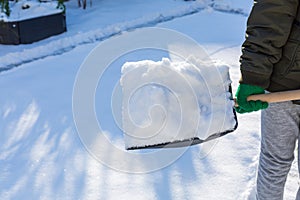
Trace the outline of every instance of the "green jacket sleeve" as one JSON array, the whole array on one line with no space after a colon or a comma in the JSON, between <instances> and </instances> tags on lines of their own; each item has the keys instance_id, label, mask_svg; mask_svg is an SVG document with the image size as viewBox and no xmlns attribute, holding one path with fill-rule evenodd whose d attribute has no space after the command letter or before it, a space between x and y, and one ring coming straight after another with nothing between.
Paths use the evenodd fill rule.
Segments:
<instances>
[{"instance_id":1,"label":"green jacket sleeve","mask_svg":"<svg viewBox=\"0 0 300 200\"><path fill-rule=\"evenodd\" d=\"M242 73L241 83L260 86L265 89L268 87L273 69L273 65L280 60L282 53L282 48L286 43L290 33L291 28L296 17L298 8L299 0L255 0L253 7L247 22L246 39L242 46L241 67L241 75Z\"/></svg>"}]
</instances>

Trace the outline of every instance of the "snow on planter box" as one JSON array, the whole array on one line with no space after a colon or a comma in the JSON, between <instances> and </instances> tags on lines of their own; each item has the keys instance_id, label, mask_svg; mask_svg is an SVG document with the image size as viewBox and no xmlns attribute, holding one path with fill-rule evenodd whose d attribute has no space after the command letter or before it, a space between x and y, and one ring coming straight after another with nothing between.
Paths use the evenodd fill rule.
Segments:
<instances>
[{"instance_id":1,"label":"snow on planter box","mask_svg":"<svg viewBox=\"0 0 300 200\"><path fill-rule=\"evenodd\" d=\"M63 9L59 8L57 2L47 2L43 3L32 1L20 1L16 2L10 2L10 11L9 16L4 12L0 13L0 44L23 44L32 43L44 39L48 37L62 33L66 31L66 19L65 14Z\"/></svg>"},{"instance_id":2,"label":"snow on planter box","mask_svg":"<svg viewBox=\"0 0 300 200\"><path fill-rule=\"evenodd\" d=\"M221 136L236 129L237 125L236 115L233 108L234 104L230 88L231 82L229 75L229 68L226 66L217 66L212 63L206 63L190 58L186 61L171 61L167 58L163 58L162 61L155 62L150 60L146 60L135 62L127 62L122 67L122 73L121 82L123 97L122 104L122 126L124 134L126 149L133 149L157 147L168 147L164 144L176 143L176 145L195 138L201 141Z\"/></svg>"}]
</instances>

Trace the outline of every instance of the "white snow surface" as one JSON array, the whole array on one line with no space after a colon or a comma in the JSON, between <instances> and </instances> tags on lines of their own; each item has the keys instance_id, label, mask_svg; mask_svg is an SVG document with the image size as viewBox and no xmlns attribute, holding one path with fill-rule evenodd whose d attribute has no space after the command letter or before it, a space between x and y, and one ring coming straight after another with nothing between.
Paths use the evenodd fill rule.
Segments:
<instances>
[{"instance_id":1,"label":"white snow surface","mask_svg":"<svg viewBox=\"0 0 300 200\"><path fill-rule=\"evenodd\" d=\"M236 131L211 142L189 148L178 159L166 166L151 172L136 174L121 172L118 167L112 168L97 160L87 150L78 136L72 113L72 93L75 80L81 64L95 46L111 39L114 35L148 26L169 28L184 33L203 46L212 60L219 65L228 65L234 94L240 77L239 66L240 47L244 39L247 16L253 2L249 0L223 0L199 2L175 0L161 0L141 1L133 0L93 1L93 5L85 10L77 8L77 0L66 2L68 32L29 45L0 45L0 67L10 70L0 72L0 200L19 199L137 199L222 199L226 200L253 199L255 191L255 178L259 155L260 137L260 112L238 115L239 126ZM99 83L95 98L95 112L103 129L103 133L110 139L112 144L121 148L125 146L122 132L115 123L111 109L111 92L121 76L121 66L128 61L135 62L148 59L156 62L161 60L166 54L150 54L135 54L113 62L106 72L105 84ZM289 200L295 199L298 183L297 161L295 160L290 171L285 189L284 199ZM124 158L107 147L105 154L110 161L124 162ZM141 168L147 164L134 159L128 166L134 168L137 164ZM173 155L174 150L165 150L160 154ZM131 155L148 155L149 152L138 151ZM201 9L194 10L190 8L201 4ZM160 161L154 158L147 163L155 163ZM170 13L185 13L177 15ZM169 16L159 18L156 16Z\"/></svg>"},{"instance_id":2,"label":"white snow surface","mask_svg":"<svg viewBox=\"0 0 300 200\"><path fill-rule=\"evenodd\" d=\"M190 58L185 61L172 61L167 58L163 58L162 60L157 62L149 60L145 60L136 62L126 62L122 68L122 73L121 82L123 93L123 130L125 130L125 142L126 148L140 147L171 142L191 139L196 137L202 140L206 139L214 134L223 133L230 130L234 130L236 122L233 110L234 103L231 96L229 89L231 83L228 66L216 66L211 63L200 62L194 59ZM164 110L159 109L158 106Z\"/></svg>"},{"instance_id":3,"label":"white snow surface","mask_svg":"<svg viewBox=\"0 0 300 200\"><path fill-rule=\"evenodd\" d=\"M9 2L11 12L9 17L5 15L6 14L0 12L0 21L9 22L13 22L27 20L33 18L50 15L57 14L62 12L62 10L57 8L57 2L47 2L41 3L38 1L34 1L20 0L16 2Z\"/></svg>"},{"instance_id":4,"label":"white snow surface","mask_svg":"<svg viewBox=\"0 0 300 200\"><path fill-rule=\"evenodd\" d=\"M66 2L67 8L67 25L68 31L61 35L52 37L45 40L26 45L15 46L11 45L0 45L0 56L2 56L0 66L0 71L12 68L21 64L24 63L43 58L49 55L54 55L63 53L72 49L76 46L103 40L119 33L133 29L147 26L161 22L170 20L197 12L205 8L207 9L210 4L210 0L205 0L193 1L189 3L178 0L177 1L169 0L162 2L158 0L153 0L151 4L145 7L144 3L137 1L130 1L125 3L120 0L118 1L108 1L93 5L94 9L86 10L86 11L76 8L77 2L75 1ZM217 0L210 9L214 9L215 6L220 5L223 11L228 12L236 12L243 15L248 12L245 5L248 5L244 3L242 8L230 7L228 6L233 4L232 1ZM81 14L83 18L78 18ZM122 12L122 15L116 14ZM124 7L120 7L121 3ZM139 11L143 9L143 13ZM84 25L81 24L84 20Z\"/></svg>"}]
</instances>

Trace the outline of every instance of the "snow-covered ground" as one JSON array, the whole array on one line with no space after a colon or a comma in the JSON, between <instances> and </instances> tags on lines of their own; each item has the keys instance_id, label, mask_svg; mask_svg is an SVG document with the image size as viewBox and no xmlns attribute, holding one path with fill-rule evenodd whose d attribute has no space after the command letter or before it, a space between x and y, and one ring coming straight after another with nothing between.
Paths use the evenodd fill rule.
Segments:
<instances>
[{"instance_id":1,"label":"snow-covered ground","mask_svg":"<svg viewBox=\"0 0 300 200\"><path fill-rule=\"evenodd\" d=\"M239 63L240 47L243 41L247 16L253 2L249 0L218 0L201 2L174 0L158 1L160 0L145 1L129 0L125 3L121 0L113 1L93 1L93 6L83 10L77 8L76 1L67 2L67 20L68 32L28 45L0 45L0 67L7 70L0 72L0 199L204 199L247 199L254 188L260 138L260 113L238 115L239 126L236 131L212 142L188 148L180 157L162 168L146 173L136 174L122 171L124 163L127 164L126 169L142 169L161 160L136 159L129 163L123 155L105 146L100 154L105 158L99 162L85 147L78 136L73 117L72 106L72 93L77 74L83 61L95 47L111 40L126 31L134 31L138 28L153 26L172 29L187 35L199 43L206 51L210 58L221 64L229 65L233 90L236 90L239 77ZM165 54L146 50L123 56L112 63L99 83L95 92L95 113L106 137L119 147L124 145L122 133L114 120L111 108L111 94L121 75L121 66L127 61L135 61L147 59L160 60ZM285 199L294 199L298 184L297 164L295 160L286 187ZM176 150L165 150L159 153L157 158L162 159L166 156L176 154ZM147 157L145 152L129 154L140 155ZM119 151L127 153L124 149Z\"/></svg>"}]
</instances>

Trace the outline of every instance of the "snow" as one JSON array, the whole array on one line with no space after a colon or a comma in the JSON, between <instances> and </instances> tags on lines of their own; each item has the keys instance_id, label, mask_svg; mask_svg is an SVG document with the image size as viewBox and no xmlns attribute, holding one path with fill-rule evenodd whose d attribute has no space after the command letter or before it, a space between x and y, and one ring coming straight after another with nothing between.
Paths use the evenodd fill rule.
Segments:
<instances>
[{"instance_id":1,"label":"snow","mask_svg":"<svg viewBox=\"0 0 300 200\"><path fill-rule=\"evenodd\" d=\"M9 17L4 14L5 13L0 13L0 21L9 22L13 22L27 20L33 18L61 13L62 11L63 10L57 8L57 2L47 2L41 3L38 1L31 1L19 0L21 1L13 2L9 2L11 12Z\"/></svg>"},{"instance_id":2,"label":"snow","mask_svg":"<svg viewBox=\"0 0 300 200\"><path fill-rule=\"evenodd\" d=\"M163 21L167 21L172 19L178 17L191 14L203 9L206 4L201 1L192 4L176 7L170 10L168 10L162 13L155 11L155 13L147 14L147 12L143 12L144 14L143 16L135 18L131 20L132 16L126 17L130 19L123 21L123 14L122 17L122 22L118 22L114 24L103 27L98 29L94 27L99 23L98 20L91 20L93 23L93 30L85 30L85 32L81 32L82 29L87 29L80 27L80 24L76 27L79 32L68 31L71 36L64 36L54 41L49 42L39 46L31 45L30 44L28 49L27 46L21 51L7 53L6 55L2 57L2 61L0 64L0 71L6 70L18 65L38 59L43 58L49 55L53 55L60 54L71 50L76 46L84 44L93 43L100 40L100 41L115 35L119 34L123 31L126 31L141 27L149 26L149 24L155 24ZM115 10L112 15L104 16L108 18L113 18L114 21L116 17L114 13L119 10ZM86 24L87 27L91 26L90 24ZM76 20L76 23L80 22L80 20ZM78 16L72 16L76 19ZM86 13L80 13L81 15ZM67 33L63 35L69 35ZM31 49L30 46L34 46ZM111 6L110 4L107 6ZM72 12L73 10L69 11Z\"/></svg>"},{"instance_id":3,"label":"snow","mask_svg":"<svg viewBox=\"0 0 300 200\"><path fill-rule=\"evenodd\" d=\"M234 94L240 77L239 68L240 46L244 39L246 16L253 2L249 0L225 0L213 1L225 9L217 9L207 0L202 8L186 15L177 15L173 19L148 21L149 16L156 16L197 5L202 2L172 0L160 1L143 1L129 0L125 3L120 0L113 1L93 1L93 6L83 10L76 7L76 1L67 2L67 18L68 32L30 45L0 45L0 66L10 70L0 72L0 199L178 199L247 199L253 196L260 141L260 112L238 116L239 127L236 131L216 140L182 150L142 151L131 153L125 151L123 133L118 126L111 110L113 92L121 76L121 67L127 62L134 62L145 60L161 61L163 57L173 58L167 53L148 50L126 54L111 63L94 91L95 96L93 107L106 139L111 142L111 146L102 146L102 141L95 140L96 147L102 147L100 155L88 150L82 142L75 124L72 107L72 95L77 76L81 69L81 65L94 48L119 36L136 32L144 27L164 27L186 34L201 45L216 65L228 65ZM285 190L285 199L295 199L298 177L296 160L289 175ZM120 30L100 37L94 37L96 33L105 32L114 28ZM140 20L140 26L129 26L125 29L118 29L122 25L130 24L135 20ZM85 39L86 34L92 34L94 39ZM116 105L121 105L121 99L115 98ZM98 56L99 63L106 55ZM241 8L244 12L234 12ZM120 46L112 47L117 51ZM85 122L89 125L89 117ZM147 166L157 166L151 169Z\"/></svg>"},{"instance_id":4,"label":"snow","mask_svg":"<svg viewBox=\"0 0 300 200\"><path fill-rule=\"evenodd\" d=\"M171 61L167 58L163 58L162 60L157 62L146 60L135 62L127 62L123 65L122 70L121 84L123 92L123 106L122 110L123 120L123 129L125 132L125 142L126 148L140 147L177 141L187 140L196 137L203 140L214 134L234 130L236 123L233 107L234 103L231 96L229 89L231 82L229 76L229 68L226 66L216 66L212 63L198 61L194 58L189 58L185 61ZM184 120L191 118L195 120Z\"/></svg>"}]
</instances>

